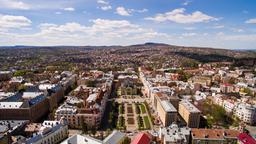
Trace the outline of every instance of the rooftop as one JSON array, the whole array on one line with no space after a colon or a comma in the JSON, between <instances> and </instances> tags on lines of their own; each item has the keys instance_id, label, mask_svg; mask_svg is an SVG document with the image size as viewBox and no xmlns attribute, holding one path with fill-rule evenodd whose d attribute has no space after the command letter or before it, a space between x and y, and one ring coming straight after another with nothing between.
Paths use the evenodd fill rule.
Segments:
<instances>
[{"instance_id":1,"label":"rooftop","mask_svg":"<svg viewBox=\"0 0 256 144\"><path fill-rule=\"evenodd\" d=\"M176 108L168 101L166 100L162 101L161 100L161 104L166 112L177 112Z\"/></svg>"},{"instance_id":2,"label":"rooftop","mask_svg":"<svg viewBox=\"0 0 256 144\"><path fill-rule=\"evenodd\" d=\"M150 138L146 133L140 132L142 133L137 134L133 140L132 140L131 144L150 144L151 139Z\"/></svg>"},{"instance_id":3,"label":"rooftop","mask_svg":"<svg viewBox=\"0 0 256 144\"><path fill-rule=\"evenodd\" d=\"M32 99L38 97L36 96L40 96L44 94L40 92L23 92L22 98L25 99Z\"/></svg>"},{"instance_id":4,"label":"rooftop","mask_svg":"<svg viewBox=\"0 0 256 144\"><path fill-rule=\"evenodd\" d=\"M251 136L246 133L242 133L238 135L238 139L241 143L242 144L256 144L256 140L251 137Z\"/></svg>"},{"instance_id":5,"label":"rooftop","mask_svg":"<svg viewBox=\"0 0 256 144\"><path fill-rule=\"evenodd\" d=\"M227 129L199 129L193 128L191 132L192 134L193 139L213 139L224 140L226 138L232 138L236 139L239 134L239 131L235 130Z\"/></svg>"},{"instance_id":6,"label":"rooftop","mask_svg":"<svg viewBox=\"0 0 256 144\"><path fill-rule=\"evenodd\" d=\"M186 136L189 136L190 134L191 129L187 127L183 127L181 128L177 126L179 125L175 124L174 124L170 125L170 127L162 128L161 127L160 134L165 136L165 141L172 142L187 142Z\"/></svg>"},{"instance_id":7,"label":"rooftop","mask_svg":"<svg viewBox=\"0 0 256 144\"><path fill-rule=\"evenodd\" d=\"M12 72L10 71L0 71L0 74L10 74Z\"/></svg>"},{"instance_id":8,"label":"rooftop","mask_svg":"<svg viewBox=\"0 0 256 144\"><path fill-rule=\"evenodd\" d=\"M62 144L102 144L102 141L96 139L89 136L76 135L72 135L74 136L70 137L61 143Z\"/></svg>"},{"instance_id":9,"label":"rooftop","mask_svg":"<svg viewBox=\"0 0 256 144\"><path fill-rule=\"evenodd\" d=\"M86 101L88 102L92 102L96 101L98 93L92 93L94 94L90 94Z\"/></svg>"},{"instance_id":10,"label":"rooftop","mask_svg":"<svg viewBox=\"0 0 256 144\"><path fill-rule=\"evenodd\" d=\"M20 126L21 126L26 123L28 123L28 121L26 120L1 120L0 123L0 133L6 132L6 131L10 129L13 130L19 127Z\"/></svg>"},{"instance_id":11,"label":"rooftop","mask_svg":"<svg viewBox=\"0 0 256 144\"><path fill-rule=\"evenodd\" d=\"M181 102L180 100L180 104L184 106L189 112L195 113L199 113L202 112L193 105L193 104L186 100L182 100Z\"/></svg>"},{"instance_id":12,"label":"rooftop","mask_svg":"<svg viewBox=\"0 0 256 144\"><path fill-rule=\"evenodd\" d=\"M4 100L10 97L15 95L17 93L9 92L0 92L0 100Z\"/></svg>"},{"instance_id":13,"label":"rooftop","mask_svg":"<svg viewBox=\"0 0 256 144\"><path fill-rule=\"evenodd\" d=\"M109 136L104 139L103 143L106 144L118 144L125 136L126 135L120 132L121 131L114 130Z\"/></svg>"},{"instance_id":14,"label":"rooftop","mask_svg":"<svg viewBox=\"0 0 256 144\"><path fill-rule=\"evenodd\" d=\"M5 109L16 109L21 108L21 107L23 103L24 102L0 102L0 108Z\"/></svg>"},{"instance_id":15,"label":"rooftop","mask_svg":"<svg viewBox=\"0 0 256 144\"><path fill-rule=\"evenodd\" d=\"M38 132L40 129L42 125L41 123L31 123L26 126L24 131L27 132Z\"/></svg>"},{"instance_id":16,"label":"rooftop","mask_svg":"<svg viewBox=\"0 0 256 144\"><path fill-rule=\"evenodd\" d=\"M64 127L65 126L67 126L63 124L58 121L44 121L43 125L40 129L40 133L39 133L36 135L28 139L27 139L26 143L35 143L44 138L46 134L47 135L50 135L48 134L53 133L58 130Z\"/></svg>"}]
</instances>

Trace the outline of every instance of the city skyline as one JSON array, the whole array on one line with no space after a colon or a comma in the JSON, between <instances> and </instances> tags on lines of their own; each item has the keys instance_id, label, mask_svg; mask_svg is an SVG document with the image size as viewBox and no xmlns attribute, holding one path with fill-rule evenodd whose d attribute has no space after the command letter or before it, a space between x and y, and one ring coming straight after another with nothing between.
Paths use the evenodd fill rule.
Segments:
<instances>
[{"instance_id":1,"label":"city skyline","mask_svg":"<svg viewBox=\"0 0 256 144\"><path fill-rule=\"evenodd\" d=\"M72 1L64 0L52 1L48 0L44 1L20 0L0 0L0 46L25 45L43 46L66 45L73 45L77 46L90 45L129 45L148 42L166 43L166 44L190 46L210 47L232 49L255 49L256 41L256 19L254 6L256 2L251 0L246 1L238 0L233 1L229 0L224 1L218 0L214 1L206 0L171 0L167 1L161 0L153 0L149 2L145 0L138 1L134 0L127 1L101 0L76 0Z\"/></svg>"}]
</instances>

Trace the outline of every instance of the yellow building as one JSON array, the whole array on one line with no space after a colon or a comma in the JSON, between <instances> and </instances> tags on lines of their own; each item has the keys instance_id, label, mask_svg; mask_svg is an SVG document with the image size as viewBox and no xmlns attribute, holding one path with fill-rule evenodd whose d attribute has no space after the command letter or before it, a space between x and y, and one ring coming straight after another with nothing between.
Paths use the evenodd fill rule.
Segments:
<instances>
[{"instance_id":1,"label":"yellow building","mask_svg":"<svg viewBox=\"0 0 256 144\"><path fill-rule=\"evenodd\" d=\"M199 127L200 119L200 114L201 114L200 110L197 109L193 104L186 100L184 100L179 103L179 113L181 116L186 122L188 127L193 128L197 128Z\"/></svg>"},{"instance_id":2,"label":"yellow building","mask_svg":"<svg viewBox=\"0 0 256 144\"><path fill-rule=\"evenodd\" d=\"M157 99L157 103L156 110L160 119L161 120L163 125L165 126L169 126L174 122L176 122L177 118L177 111L175 107L167 100L162 100L158 97L155 99Z\"/></svg>"}]
</instances>

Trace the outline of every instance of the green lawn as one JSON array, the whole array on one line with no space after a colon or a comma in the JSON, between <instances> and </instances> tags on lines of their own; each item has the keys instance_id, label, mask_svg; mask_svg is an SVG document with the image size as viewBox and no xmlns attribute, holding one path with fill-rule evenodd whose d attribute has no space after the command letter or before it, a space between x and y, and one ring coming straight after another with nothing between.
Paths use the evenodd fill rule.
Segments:
<instances>
[{"instance_id":1,"label":"green lawn","mask_svg":"<svg viewBox=\"0 0 256 144\"><path fill-rule=\"evenodd\" d=\"M139 130L143 130L145 127L143 122L143 118L140 116L138 116L137 119Z\"/></svg>"},{"instance_id":2,"label":"green lawn","mask_svg":"<svg viewBox=\"0 0 256 144\"><path fill-rule=\"evenodd\" d=\"M150 129L150 127L151 129L149 120L148 116L144 116L143 118L145 123L145 127L146 129Z\"/></svg>"},{"instance_id":3,"label":"green lawn","mask_svg":"<svg viewBox=\"0 0 256 144\"><path fill-rule=\"evenodd\" d=\"M118 108L119 108L119 114L124 114L124 107L121 103Z\"/></svg>"},{"instance_id":4,"label":"green lawn","mask_svg":"<svg viewBox=\"0 0 256 144\"><path fill-rule=\"evenodd\" d=\"M118 120L117 127L119 129L125 129L125 124L124 117L122 115L121 118L120 116Z\"/></svg>"},{"instance_id":5,"label":"green lawn","mask_svg":"<svg viewBox=\"0 0 256 144\"><path fill-rule=\"evenodd\" d=\"M146 113L146 109L144 104L140 104L141 112L142 114Z\"/></svg>"}]
</instances>

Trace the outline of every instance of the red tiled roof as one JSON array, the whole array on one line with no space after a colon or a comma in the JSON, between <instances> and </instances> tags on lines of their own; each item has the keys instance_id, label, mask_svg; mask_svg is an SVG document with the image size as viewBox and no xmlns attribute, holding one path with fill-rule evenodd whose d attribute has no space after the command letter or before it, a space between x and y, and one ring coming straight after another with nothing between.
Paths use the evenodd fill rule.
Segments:
<instances>
[{"instance_id":1,"label":"red tiled roof","mask_svg":"<svg viewBox=\"0 0 256 144\"><path fill-rule=\"evenodd\" d=\"M246 133L241 133L240 135L239 133L238 140L239 140L241 144L256 144L256 140Z\"/></svg>"},{"instance_id":2,"label":"red tiled roof","mask_svg":"<svg viewBox=\"0 0 256 144\"><path fill-rule=\"evenodd\" d=\"M133 141L132 140L131 144L150 144L150 140L151 141L149 136L147 134L143 133L138 133L140 134L137 134Z\"/></svg>"},{"instance_id":3,"label":"red tiled roof","mask_svg":"<svg viewBox=\"0 0 256 144\"><path fill-rule=\"evenodd\" d=\"M220 139L231 138L235 138L239 135L239 131L235 130L225 129L203 129L193 128L191 131L193 139Z\"/></svg>"}]
</instances>

